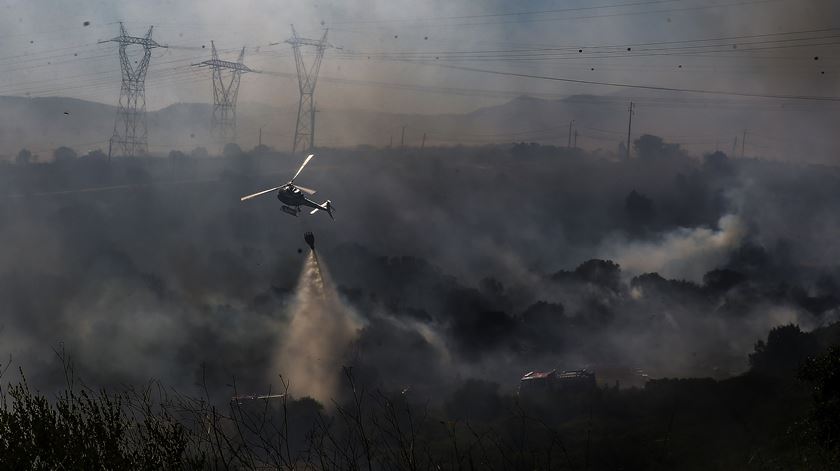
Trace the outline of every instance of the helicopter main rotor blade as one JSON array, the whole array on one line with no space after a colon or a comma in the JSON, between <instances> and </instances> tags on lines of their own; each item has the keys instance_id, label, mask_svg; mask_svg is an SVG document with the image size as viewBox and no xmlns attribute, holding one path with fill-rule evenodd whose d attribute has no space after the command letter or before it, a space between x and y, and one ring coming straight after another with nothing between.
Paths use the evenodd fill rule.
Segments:
<instances>
[{"instance_id":1,"label":"helicopter main rotor blade","mask_svg":"<svg viewBox=\"0 0 840 471\"><path fill-rule=\"evenodd\" d=\"M304 168L314 156L314 154L310 154L305 160L296 173L292 178L289 183L294 182L294 181L299 175Z\"/></svg>"},{"instance_id":2,"label":"helicopter main rotor blade","mask_svg":"<svg viewBox=\"0 0 840 471\"><path fill-rule=\"evenodd\" d=\"M282 187L277 187L265 190L249 195L245 196L240 199L241 201L245 201L254 198L280 189Z\"/></svg>"},{"instance_id":3,"label":"helicopter main rotor blade","mask_svg":"<svg viewBox=\"0 0 840 471\"><path fill-rule=\"evenodd\" d=\"M311 196L312 194L313 196L316 192L316 190L311 189L297 185L298 184L293 184L294 187Z\"/></svg>"}]
</instances>

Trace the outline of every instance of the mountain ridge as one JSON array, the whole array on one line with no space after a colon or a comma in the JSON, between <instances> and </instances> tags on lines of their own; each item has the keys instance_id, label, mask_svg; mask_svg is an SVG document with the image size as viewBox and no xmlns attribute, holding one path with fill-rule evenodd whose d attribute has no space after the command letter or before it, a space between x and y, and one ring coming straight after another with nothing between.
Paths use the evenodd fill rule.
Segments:
<instances>
[{"instance_id":1,"label":"mountain ridge","mask_svg":"<svg viewBox=\"0 0 840 471\"><path fill-rule=\"evenodd\" d=\"M426 114L331 108L319 110L316 143L326 147L366 145L383 146L399 142L405 126L406 145L419 146L426 134L426 145L479 145L488 143L530 141L566 146L570 137L569 124L578 134L578 145L584 148L613 150L626 139L628 98L617 95L581 95L550 99L521 95L503 103L485 106L466 113ZM838 150L830 139L804 139L794 144L782 142L785 135L832 135L831 123L840 119L839 111L826 107L778 107L783 113L757 113L737 102L701 100L687 94L673 94L669 99L639 98L633 132L634 138L643 133L656 134L677 142L698 153L717 149L730 150L736 136L740 137L744 128L752 129L753 138L748 143L748 154L779 158L791 153L801 153L790 158L831 158ZM57 146L67 145L82 153L98 148L105 149L113 131L116 106L69 97L36 97L0 96L0 155L8 159L24 147L47 157ZM210 135L212 105L208 103L178 102L147 113L150 152L164 155L174 149L187 151L204 146L215 153L220 150ZM244 102L238 106L238 143L246 149L256 145L262 127L263 143L281 149L290 147L294 131L297 107L291 104L277 106L260 103Z\"/></svg>"}]
</instances>

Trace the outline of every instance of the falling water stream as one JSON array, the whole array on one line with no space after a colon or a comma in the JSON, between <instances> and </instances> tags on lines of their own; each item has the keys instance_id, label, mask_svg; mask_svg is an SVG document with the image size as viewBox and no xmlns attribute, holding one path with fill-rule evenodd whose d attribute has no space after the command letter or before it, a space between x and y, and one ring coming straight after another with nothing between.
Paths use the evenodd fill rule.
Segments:
<instances>
[{"instance_id":1,"label":"falling water stream","mask_svg":"<svg viewBox=\"0 0 840 471\"><path fill-rule=\"evenodd\" d=\"M297 397L310 396L326 406L335 395L342 367L345 363L345 352L356 337L359 324L351 309L342 303L325 267L314 250L307 255L300 275L290 313L289 323L284 332L278 356L278 370L290 385L290 392Z\"/></svg>"}]
</instances>

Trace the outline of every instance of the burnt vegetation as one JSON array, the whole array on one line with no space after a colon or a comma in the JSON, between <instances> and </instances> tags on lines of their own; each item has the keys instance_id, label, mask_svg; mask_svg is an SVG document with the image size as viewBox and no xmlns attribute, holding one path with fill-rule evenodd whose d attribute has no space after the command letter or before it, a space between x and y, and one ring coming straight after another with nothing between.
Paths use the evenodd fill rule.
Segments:
<instances>
[{"instance_id":1,"label":"burnt vegetation","mask_svg":"<svg viewBox=\"0 0 840 471\"><path fill-rule=\"evenodd\" d=\"M838 464L838 349L834 347L806 360L797 372L781 376L786 364L768 375L755 368L743 375L718 382L709 378L652 380L640 389L603 386L583 391L565 391L536 396L501 392L497 383L468 379L441 403L419 399L411 390L391 391L362 386L346 366L340 397L326 408L314 400L289 396L287 383L269 399L237 395L226 405L214 405L207 395L188 397L154 383L120 392L94 391L68 377L68 386L53 397L35 391L24 381L3 388L0 410L0 450L5 468L190 469L561 469L565 470L678 468L683 469L834 469ZM801 335L814 345L840 340L840 330L823 330ZM767 344L786 349L779 336L771 334ZM764 357L767 351L757 348L751 359ZM791 326L774 330L799 330Z\"/></svg>"},{"instance_id":2,"label":"burnt vegetation","mask_svg":"<svg viewBox=\"0 0 840 471\"><path fill-rule=\"evenodd\" d=\"M833 168L730 158L720 152L696 158L655 136L644 136L634 145L638 158L622 162L609 154L525 143L471 148L323 150L301 182L329 196L340 210L335 223L316 217L306 220L344 300L364 321L344 359L343 387L331 405L300 397L228 401L243 391L286 392L270 358L297 278L303 241L271 198L244 206L238 197L286 178L298 159L264 147L248 151L229 145L217 159L201 149L164 158L118 159L61 148L51 161L21 150L16 161L0 165L0 244L7 247L0 270L1 338L16 367L5 369L0 428L0 453L17 469L33 463L40 467L215 469L271 467L281 469L830 469L837 464L836 322L840 298L837 242L827 237L837 225L839 173ZM533 399L516 394L523 372L560 366L615 365L642 369L657 379L635 389L602 376L596 389ZM661 273L646 272L639 260L618 258L638 246L669 262L705 239L710 251ZM73 356L72 363L48 350L61 342ZM738 216L738 230L727 230L724 217ZM65 373L70 362L82 383Z\"/></svg>"}]
</instances>

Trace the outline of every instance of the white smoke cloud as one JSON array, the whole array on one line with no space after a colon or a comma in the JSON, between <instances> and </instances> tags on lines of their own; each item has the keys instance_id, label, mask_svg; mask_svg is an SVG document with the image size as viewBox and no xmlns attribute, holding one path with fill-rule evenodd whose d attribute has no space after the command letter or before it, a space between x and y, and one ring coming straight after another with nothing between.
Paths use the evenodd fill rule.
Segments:
<instances>
[{"instance_id":1,"label":"white smoke cloud","mask_svg":"<svg viewBox=\"0 0 840 471\"><path fill-rule=\"evenodd\" d=\"M634 275L644 273L656 272L667 278L701 281L704 274L722 264L730 252L739 245L747 233L746 225L738 215L724 215L719 221L717 229L700 227L696 228L682 228L663 234L657 241L611 241L605 244L600 251L605 258L613 260L620 264L624 272Z\"/></svg>"}]
</instances>

